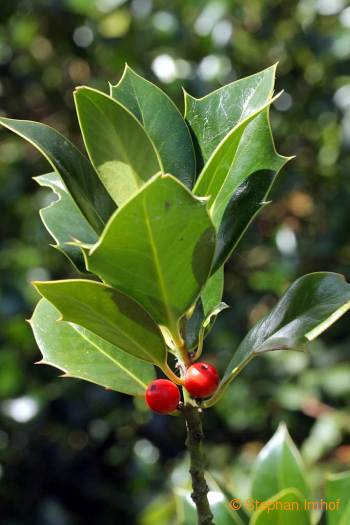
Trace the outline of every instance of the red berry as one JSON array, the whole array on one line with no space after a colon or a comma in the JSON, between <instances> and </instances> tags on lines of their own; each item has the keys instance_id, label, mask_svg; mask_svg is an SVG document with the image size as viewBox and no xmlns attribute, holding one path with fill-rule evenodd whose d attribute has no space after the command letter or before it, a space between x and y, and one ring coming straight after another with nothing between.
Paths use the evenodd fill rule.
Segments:
<instances>
[{"instance_id":1,"label":"red berry","mask_svg":"<svg viewBox=\"0 0 350 525\"><path fill-rule=\"evenodd\" d=\"M148 404L149 408L156 412L161 414L165 414L173 412L177 407L180 401L180 393L178 387L174 383L169 380L162 379L158 379L153 381L148 385L145 396L146 402Z\"/></svg>"},{"instance_id":2,"label":"red berry","mask_svg":"<svg viewBox=\"0 0 350 525\"><path fill-rule=\"evenodd\" d=\"M200 362L192 364L187 370L184 380L184 386L193 398L205 398L214 393L218 386L220 378L216 369L214 366L208 363Z\"/></svg>"}]
</instances>

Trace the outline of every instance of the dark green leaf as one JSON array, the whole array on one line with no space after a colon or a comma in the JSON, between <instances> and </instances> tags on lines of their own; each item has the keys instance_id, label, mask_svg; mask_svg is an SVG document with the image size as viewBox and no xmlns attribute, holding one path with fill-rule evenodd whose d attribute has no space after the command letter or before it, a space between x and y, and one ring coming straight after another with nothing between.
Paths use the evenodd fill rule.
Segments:
<instances>
[{"instance_id":1,"label":"dark green leaf","mask_svg":"<svg viewBox=\"0 0 350 525\"><path fill-rule=\"evenodd\" d=\"M158 323L167 327L176 339L178 336L178 320L191 306L196 300L209 274L215 245L215 233L206 209L206 203L196 198L180 183L174 177L166 175L153 178L143 189L113 215L100 240L87 257L88 268L108 283L130 295L142 305Z\"/></svg>"},{"instance_id":2,"label":"dark green leaf","mask_svg":"<svg viewBox=\"0 0 350 525\"><path fill-rule=\"evenodd\" d=\"M229 384L251 359L262 353L275 350L303 350L307 342L314 339L318 336L350 309L350 286L341 275L335 273L319 272L305 275L294 282L283 295L271 312L257 323L250 331L240 345L229 364L217 391L211 399L206 402L206 406L211 406L220 398Z\"/></svg>"},{"instance_id":3,"label":"dark green leaf","mask_svg":"<svg viewBox=\"0 0 350 525\"><path fill-rule=\"evenodd\" d=\"M201 295L189 317L184 317L182 321L182 333L187 349L191 350L198 346L199 334L204 338L210 331L213 326L217 315L228 306L221 302L223 291L224 279L223 268L221 268L209 278L203 288ZM205 323L204 329L203 333L203 326ZM222 308L220 307L226 305Z\"/></svg>"},{"instance_id":4,"label":"dark green leaf","mask_svg":"<svg viewBox=\"0 0 350 525\"><path fill-rule=\"evenodd\" d=\"M180 112L171 99L159 88L134 72L131 68L126 65L122 78L117 85L111 87L111 96L132 112L146 130L158 151L164 172L172 174L191 189L195 179L196 173L194 150L190 132Z\"/></svg>"},{"instance_id":5,"label":"dark green leaf","mask_svg":"<svg viewBox=\"0 0 350 525\"><path fill-rule=\"evenodd\" d=\"M273 144L271 133L268 122L268 112L265 106L242 122L228 134L218 146L204 167L194 189L194 193L199 196L208 196L210 212L215 226L218 229L225 211L234 193L251 174L258 170L265 169L271 169L277 172L288 159L277 154Z\"/></svg>"},{"instance_id":6,"label":"dark green leaf","mask_svg":"<svg viewBox=\"0 0 350 525\"><path fill-rule=\"evenodd\" d=\"M61 178L55 171L35 178L39 185L45 187L49 187L59 198L46 207L40 210L40 215L45 226L56 242L55 247L67 256L80 272L85 272L85 265L82 253L79 247L67 244L75 240L88 244L93 244L97 242L98 236L75 203L63 182Z\"/></svg>"},{"instance_id":7,"label":"dark green leaf","mask_svg":"<svg viewBox=\"0 0 350 525\"><path fill-rule=\"evenodd\" d=\"M182 332L186 345L187 350L191 350L198 346L199 355L201 354L204 340L213 326L218 315L224 310L228 308L227 304L223 302L220 303L215 307L205 316L203 311L202 302L198 301L192 315L184 324L184 328Z\"/></svg>"},{"instance_id":8,"label":"dark green leaf","mask_svg":"<svg viewBox=\"0 0 350 525\"><path fill-rule=\"evenodd\" d=\"M103 183L119 207L125 202L148 180L157 172L163 171L159 157L151 140L137 119L125 108L114 99L103 93L87 87L82 87L77 89L74 95L80 125L86 148L92 163L95 167Z\"/></svg>"},{"instance_id":9,"label":"dark green leaf","mask_svg":"<svg viewBox=\"0 0 350 525\"><path fill-rule=\"evenodd\" d=\"M43 298L36 307L30 322L36 341L43 356L42 364L47 364L58 368L63 371L65 377L75 377L89 381L110 389L131 395L143 395L148 383L154 379L155 372L152 366L121 350L85 329L63 321L57 321L60 316L59 311L50 303Z\"/></svg>"},{"instance_id":10,"label":"dark green leaf","mask_svg":"<svg viewBox=\"0 0 350 525\"><path fill-rule=\"evenodd\" d=\"M222 267L210 276L210 277L205 284L201 293L201 298L203 306L203 312L206 317L218 304L222 302L222 298L224 287L224 271Z\"/></svg>"},{"instance_id":11,"label":"dark green leaf","mask_svg":"<svg viewBox=\"0 0 350 525\"><path fill-rule=\"evenodd\" d=\"M297 490L303 495L304 499L308 499L310 495L310 490L306 480L306 476L301 457L289 434L285 424L281 424L272 438L261 451L257 459L253 478L251 495L254 500L266 501L282 490L292 488Z\"/></svg>"},{"instance_id":12,"label":"dark green leaf","mask_svg":"<svg viewBox=\"0 0 350 525\"><path fill-rule=\"evenodd\" d=\"M230 256L249 225L257 214L266 204L266 200L277 174L288 159L277 154L274 145L269 124L267 111L262 111L247 127L241 138L234 159L227 177L211 207L213 221L218 231L218 239L213 269L220 267Z\"/></svg>"},{"instance_id":13,"label":"dark green leaf","mask_svg":"<svg viewBox=\"0 0 350 525\"><path fill-rule=\"evenodd\" d=\"M331 474L327 477L326 484L326 499L328 504L333 501L336 508L332 510L328 510L326 514L327 520L327 525L348 525L350 522L350 471L342 473ZM338 501L338 507L337 504L337 499Z\"/></svg>"},{"instance_id":14,"label":"dark green leaf","mask_svg":"<svg viewBox=\"0 0 350 525\"><path fill-rule=\"evenodd\" d=\"M117 347L141 359L158 365L162 369L166 361L166 350L160 330L144 309L128 296L106 285L88 280L64 280L62 281L36 282L35 286L41 295L53 304L60 312L64 321L71 322L83 327Z\"/></svg>"},{"instance_id":15,"label":"dark green leaf","mask_svg":"<svg viewBox=\"0 0 350 525\"><path fill-rule=\"evenodd\" d=\"M202 167L225 136L238 124L264 106L272 96L275 78L276 64L258 73L226 85L200 99L194 98L185 92L185 117L192 131L198 151L198 166Z\"/></svg>"},{"instance_id":16,"label":"dark green leaf","mask_svg":"<svg viewBox=\"0 0 350 525\"><path fill-rule=\"evenodd\" d=\"M58 132L46 125L36 122L10 119L1 117L0 123L26 140L41 152L62 179L73 199L85 217L96 232L100 233L108 219L116 207L91 165L75 146Z\"/></svg>"}]
</instances>

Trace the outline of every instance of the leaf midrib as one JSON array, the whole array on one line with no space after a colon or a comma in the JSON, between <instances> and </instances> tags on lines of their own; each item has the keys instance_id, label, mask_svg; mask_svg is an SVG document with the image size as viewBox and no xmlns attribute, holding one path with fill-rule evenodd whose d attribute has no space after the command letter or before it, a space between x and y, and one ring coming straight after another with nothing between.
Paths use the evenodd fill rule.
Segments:
<instances>
[{"instance_id":1,"label":"leaf midrib","mask_svg":"<svg viewBox=\"0 0 350 525\"><path fill-rule=\"evenodd\" d=\"M154 360L154 356L151 354L135 340L130 336L130 334L121 329L119 325L114 325L109 319L105 317L97 311L92 308L88 303L84 303L84 308L91 312L95 318L99 319L106 323L108 326L112 327L113 331L119 330L120 333L128 340L132 343L138 348L145 354ZM71 296L71 301L76 302L79 306L83 303ZM64 314L62 314L62 319L74 323L74 321L69 321L68 319L64 319ZM80 323L75 323L78 324Z\"/></svg>"},{"instance_id":2,"label":"leaf midrib","mask_svg":"<svg viewBox=\"0 0 350 525\"><path fill-rule=\"evenodd\" d=\"M128 154L123 143L120 138L112 121L109 115L105 112L104 108L99 107L96 103L91 97L87 96L87 97L92 104L97 110L98 112L104 116L109 124L109 128L112 132L112 133L115 138L119 148L121 152L125 162L130 166L135 180L138 188L140 185L138 182L137 172L134 168L134 166L131 162Z\"/></svg>"},{"instance_id":3,"label":"leaf midrib","mask_svg":"<svg viewBox=\"0 0 350 525\"><path fill-rule=\"evenodd\" d=\"M175 320L172 312L169 307L169 303L168 292L163 277L163 273L155 240L148 214L146 198L144 196L142 200L142 205L144 214L145 222L150 244L157 277L167 317L170 324L168 328L172 329L176 327L176 320Z\"/></svg>"},{"instance_id":4,"label":"leaf midrib","mask_svg":"<svg viewBox=\"0 0 350 525\"><path fill-rule=\"evenodd\" d=\"M102 354L109 359L124 372L128 375L136 382L146 389L147 385L144 383L128 369L124 367L121 363L117 361L100 347L85 335L84 333L77 330L73 327L72 327L81 337L87 341L93 346ZM119 350L123 351L122 349Z\"/></svg>"}]
</instances>

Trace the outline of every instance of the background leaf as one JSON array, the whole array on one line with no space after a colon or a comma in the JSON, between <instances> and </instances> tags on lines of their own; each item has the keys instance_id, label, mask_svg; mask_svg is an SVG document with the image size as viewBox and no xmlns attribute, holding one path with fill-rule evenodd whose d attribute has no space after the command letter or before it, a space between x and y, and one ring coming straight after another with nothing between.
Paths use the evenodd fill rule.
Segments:
<instances>
[{"instance_id":1,"label":"background leaf","mask_svg":"<svg viewBox=\"0 0 350 525\"><path fill-rule=\"evenodd\" d=\"M88 268L99 276L106 282L125 292L143 305L156 322L169 328L173 335L177 334L178 328L177 321L196 300L209 273L215 245L215 233L207 212L205 203L193 197L185 187L171 176L158 176L148 184L112 217L100 240L87 257Z\"/></svg>"},{"instance_id":2,"label":"background leaf","mask_svg":"<svg viewBox=\"0 0 350 525\"><path fill-rule=\"evenodd\" d=\"M301 525L310 525L310 519L308 511L303 509L304 499L302 495L299 491L287 488L281 491L269 500L271 508L257 510L251 518L250 525ZM286 508L279 509L278 506L280 505ZM292 510L294 503L295 510ZM272 507L276 504L276 508Z\"/></svg>"},{"instance_id":3,"label":"background leaf","mask_svg":"<svg viewBox=\"0 0 350 525\"><path fill-rule=\"evenodd\" d=\"M276 64L258 73L226 85L210 93L202 98L196 99L185 92L185 117L192 131L198 151L198 166L202 167L218 145L229 132L240 122L259 109L263 107L272 96L275 78Z\"/></svg>"},{"instance_id":4,"label":"background leaf","mask_svg":"<svg viewBox=\"0 0 350 525\"><path fill-rule=\"evenodd\" d=\"M310 491L307 482L304 468L301 457L289 434L285 424L280 424L279 428L271 439L260 452L256 461L255 471L253 477L251 495L254 500L266 501L282 490L292 488L298 490L306 500L310 497Z\"/></svg>"},{"instance_id":5,"label":"background leaf","mask_svg":"<svg viewBox=\"0 0 350 525\"><path fill-rule=\"evenodd\" d=\"M41 295L53 304L62 313L62 320L80 325L88 330L136 357L163 367L166 360L166 349L160 332L157 326L144 309L128 296L108 286L96 282L85 280L66 280L62 281L35 282L35 286Z\"/></svg>"},{"instance_id":6,"label":"background leaf","mask_svg":"<svg viewBox=\"0 0 350 525\"><path fill-rule=\"evenodd\" d=\"M251 329L238 348L228 366L217 391L211 399L206 402L207 407L211 405L219 399L231 381L244 367L252 358L261 353L276 350L303 350L308 340L313 340L350 309L350 286L341 275L328 272L318 272L305 275L296 280L287 290L270 313L264 317Z\"/></svg>"},{"instance_id":7,"label":"background leaf","mask_svg":"<svg viewBox=\"0 0 350 525\"><path fill-rule=\"evenodd\" d=\"M54 129L38 122L11 119L0 117L0 123L29 142L41 152L62 179L76 204L97 233L101 232L105 223L115 209L115 205L89 162L74 145Z\"/></svg>"},{"instance_id":8,"label":"background leaf","mask_svg":"<svg viewBox=\"0 0 350 525\"><path fill-rule=\"evenodd\" d=\"M153 144L138 120L126 109L115 100L103 93L87 87L81 87L76 90L74 96L81 129L87 151L92 163L95 167L103 183L115 201L119 206L129 199L146 181L156 173L164 170Z\"/></svg>"},{"instance_id":9,"label":"background leaf","mask_svg":"<svg viewBox=\"0 0 350 525\"><path fill-rule=\"evenodd\" d=\"M148 383L155 378L155 372L152 366L123 351L83 328L59 320L60 312L50 303L46 299L42 299L36 307L30 322L36 341L43 356L41 363L56 367L63 371L65 376L74 377L86 380L107 388L131 395L143 395Z\"/></svg>"},{"instance_id":10,"label":"background leaf","mask_svg":"<svg viewBox=\"0 0 350 525\"><path fill-rule=\"evenodd\" d=\"M85 264L81 249L79 247L67 244L76 239L83 243L89 244L93 244L97 242L98 236L75 203L63 182L61 178L55 171L41 176L35 177L36 182L41 186L49 188L59 197L48 206L40 210L40 215L45 226L56 242L55 247L67 256L80 272L85 272Z\"/></svg>"},{"instance_id":11,"label":"background leaf","mask_svg":"<svg viewBox=\"0 0 350 525\"><path fill-rule=\"evenodd\" d=\"M339 510L328 510L326 514L327 525L347 525L350 521L350 501L349 497L350 491L350 472L343 472L345 473L331 474L326 478L326 498L327 502L336 502L339 498L340 502Z\"/></svg>"},{"instance_id":12,"label":"background leaf","mask_svg":"<svg viewBox=\"0 0 350 525\"><path fill-rule=\"evenodd\" d=\"M151 138L159 154L164 171L173 175L190 188L193 186L196 174L196 170L194 149L189 129L177 107L169 97L158 87L134 72L130 67L126 65L123 75L118 84L110 87L110 95L128 109L140 122Z\"/></svg>"},{"instance_id":13,"label":"background leaf","mask_svg":"<svg viewBox=\"0 0 350 525\"><path fill-rule=\"evenodd\" d=\"M228 501L219 489L216 484L213 484L212 480L208 478L209 491L208 496L210 507L213 514L215 523L219 525L245 525L238 514L231 510ZM191 498L191 491L182 487L178 487L173 490L175 499L177 512L177 525L197 525L198 521L196 509L194 503Z\"/></svg>"}]
</instances>

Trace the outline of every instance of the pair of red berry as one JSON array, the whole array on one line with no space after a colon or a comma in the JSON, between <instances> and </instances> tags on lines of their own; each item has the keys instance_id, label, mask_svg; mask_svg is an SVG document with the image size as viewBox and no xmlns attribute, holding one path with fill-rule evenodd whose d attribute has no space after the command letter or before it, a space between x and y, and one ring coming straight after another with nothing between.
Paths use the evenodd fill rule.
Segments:
<instances>
[{"instance_id":1,"label":"pair of red berry","mask_svg":"<svg viewBox=\"0 0 350 525\"><path fill-rule=\"evenodd\" d=\"M217 389L220 379L215 367L207 363L200 362L192 365L187 369L184 379L184 386L193 398L205 398L210 396ZM163 379L158 379L151 382L148 386L145 397L149 408L158 413L165 414L173 412L179 404L180 400L180 392L178 386L169 380Z\"/></svg>"}]
</instances>

